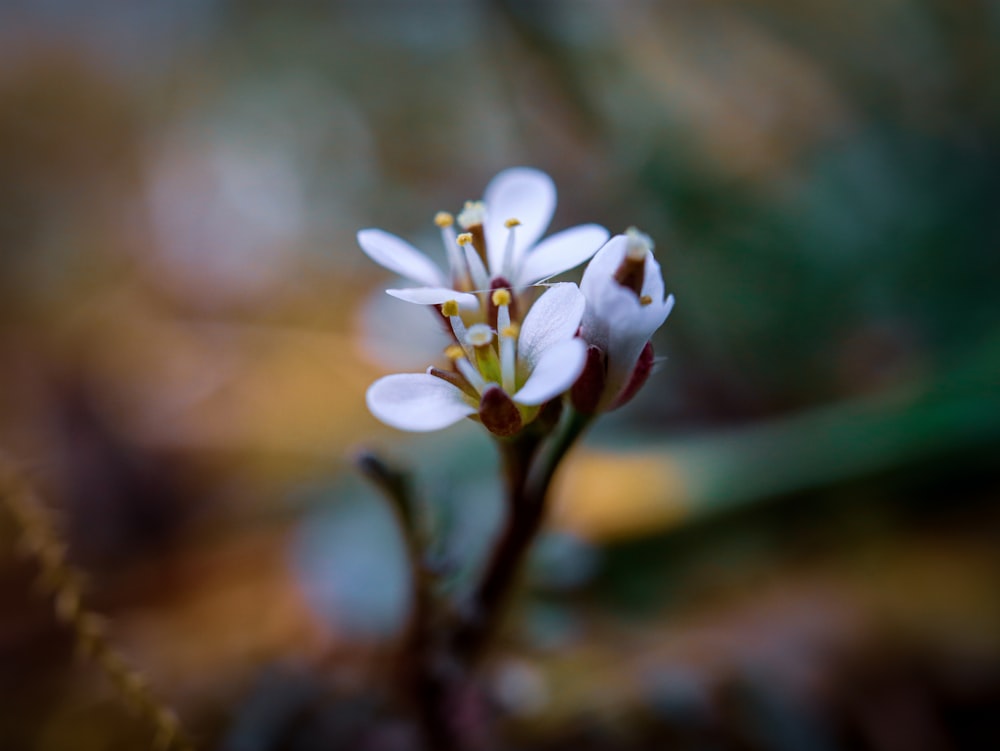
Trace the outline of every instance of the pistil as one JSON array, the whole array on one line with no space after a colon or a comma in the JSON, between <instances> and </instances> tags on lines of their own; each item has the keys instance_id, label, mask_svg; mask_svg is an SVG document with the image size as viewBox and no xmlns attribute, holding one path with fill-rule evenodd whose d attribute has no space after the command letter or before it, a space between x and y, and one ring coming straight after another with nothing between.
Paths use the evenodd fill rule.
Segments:
<instances>
[{"instance_id":1,"label":"pistil","mask_svg":"<svg viewBox=\"0 0 1000 751\"><path fill-rule=\"evenodd\" d=\"M487 381L497 383L501 382L500 363L493 343L494 333L486 324L476 324L469 327L466 337L466 343L474 349L475 361L480 373L484 376Z\"/></svg>"},{"instance_id":2,"label":"pistil","mask_svg":"<svg viewBox=\"0 0 1000 751\"><path fill-rule=\"evenodd\" d=\"M480 201L467 201L462 211L458 217L459 224L472 236L472 244L484 265L488 267L488 259L484 226L486 209L484 204Z\"/></svg>"},{"instance_id":3,"label":"pistil","mask_svg":"<svg viewBox=\"0 0 1000 751\"><path fill-rule=\"evenodd\" d=\"M622 286L630 289L642 302L642 288L644 283L646 258L653 246L652 240L648 236L633 227L626 231L627 240L626 253L614 276L615 281Z\"/></svg>"}]
</instances>

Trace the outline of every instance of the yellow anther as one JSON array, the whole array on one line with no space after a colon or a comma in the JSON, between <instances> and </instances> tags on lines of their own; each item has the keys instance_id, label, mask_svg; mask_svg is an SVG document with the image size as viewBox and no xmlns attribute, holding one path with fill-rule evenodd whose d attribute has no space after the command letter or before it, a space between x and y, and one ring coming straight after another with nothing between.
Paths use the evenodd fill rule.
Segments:
<instances>
[{"instance_id":1,"label":"yellow anther","mask_svg":"<svg viewBox=\"0 0 1000 751\"><path fill-rule=\"evenodd\" d=\"M461 346L457 345L450 345L445 349L444 354L451 360L457 360L465 357L465 352Z\"/></svg>"},{"instance_id":2,"label":"yellow anther","mask_svg":"<svg viewBox=\"0 0 1000 751\"><path fill-rule=\"evenodd\" d=\"M639 299L640 305L645 306L649 306L652 302L652 298L648 295L642 295Z\"/></svg>"},{"instance_id":3,"label":"yellow anther","mask_svg":"<svg viewBox=\"0 0 1000 751\"><path fill-rule=\"evenodd\" d=\"M507 338L516 338L519 334L520 327L517 323L513 323L508 326L502 329L500 333L502 337Z\"/></svg>"},{"instance_id":4,"label":"yellow anther","mask_svg":"<svg viewBox=\"0 0 1000 751\"><path fill-rule=\"evenodd\" d=\"M436 214L434 220L435 224L440 228L444 228L452 226L454 222L454 216L448 212L442 211Z\"/></svg>"},{"instance_id":5,"label":"yellow anther","mask_svg":"<svg viewBox=\"0 0 1000 751\"><path fill-rule=\"evenodd\" d=\"M496 306L510 305L512 297L508 289L500 288L493 291L492 296L492 303Z\"/></svg>"},{"instance_id":6,"label":"yellow anther","mask_svg":"<svg viewBox=\"0 0 1000 751\"><path fill-rule=\"evenodd\" d=\"M459 313L459 307L456 300L449 300L442 303L441 308L442 314L448 317L457 316Z\"/></svg>"},{"instance_id":7,"label":"yellow anther","mask_svg":"<svg viewBox=\"0 0 1000 751\"><path fill-rule=\"evenodd\" d=\"M509 229L521 225L521 221L518 219L513 217L508 219L504 222L504 226Z\"/></svg>"},{"instance_id":8,"label":"yellow anther","mask_svg":"<svg viewBox=\"0 0 1000 751\"><path fill-rule=\"evenodd\" d=\"M472 233L466 232L458 235L456 239L458 244L463 246L469 244L473 242L473 237Z\"/></svg>"}]
</instances>

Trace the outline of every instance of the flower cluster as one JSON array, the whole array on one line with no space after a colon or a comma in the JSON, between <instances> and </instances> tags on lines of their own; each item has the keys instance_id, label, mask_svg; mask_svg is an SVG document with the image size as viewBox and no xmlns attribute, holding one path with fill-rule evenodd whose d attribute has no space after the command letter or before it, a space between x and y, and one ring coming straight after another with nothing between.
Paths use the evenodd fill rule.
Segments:
<instances>
[{"instance_id":1,"label":"flower cluster","mask_svg":"<svg viewBox=\"0 0 1000 751\"><path fill-rule=\"evenodd\" d=\"M673 308L673 296L664 296L664 283L648 237L634 229L610 239L603 226L582 224L542 239L555 210L555 188L549 176L530 168L511 168L500 173L488 184L482 201L468 201L457 217L442 211L434 219L440 229L449 266L443 270L406 241L379 229L360 230L358 244L370 258L418 285L386 292L397 298L434 309L453 340L445 352L447 367L431 367L424 373L396 374L379 379L368 389L367 402L372 413L383 422L403 430L428 431L443 428L469 416L478 420L495 435L512 437L537 418L543 405L566 394L579 412L593 414L619 406L632 397L648 376L653 361L649 338ZM547 279L590 260L581 283L544 283Z\"/></svg>"}]
</instances>

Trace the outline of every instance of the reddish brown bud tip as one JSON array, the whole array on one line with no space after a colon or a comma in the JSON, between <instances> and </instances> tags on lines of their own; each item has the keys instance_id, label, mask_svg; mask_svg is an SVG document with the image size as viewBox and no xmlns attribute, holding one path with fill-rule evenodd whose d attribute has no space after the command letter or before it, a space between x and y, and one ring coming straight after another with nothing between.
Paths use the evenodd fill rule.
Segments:
<instances>
[{"instance_id":1,"label":"reddish brown bud tip","mask_svg":"<svg viewBox=\"0 0 1000 751\"><path fill-rule=\"evenodd\" d=\"M480 402L479 416L484 426L496 435L503 437L509 437L519 432L522 426L522 418L516 405L503 389L498 386L490 386L483 393Z\"/></svg>"},{"instance_id":2,"label":"reddish brown bud tip","mask_svg":"<svg viewBox=\"0 0 1000 751\"><path fill-rule=\"evenodd\" d=\"M651 342L647 342L640 354L629 380L625 387L612 405L612 409L622 406L631 400L647 380L652 370L654 359L654 355Z\"/></svg>"},{"instance_id":3,"label":"reddish brown bud tip","mask_svg":"<svg viewBox=\"0 0 1000 751\"><path fill-rule=\"evenodd\" d=\"M605 388L606 380L606 362L602 350L596 346L590 345L587 351L587 358L583 371L573 386L570 393L572 403L579 412L586 414L594 414L597 410Z\"/></svg>"}]
</instances>

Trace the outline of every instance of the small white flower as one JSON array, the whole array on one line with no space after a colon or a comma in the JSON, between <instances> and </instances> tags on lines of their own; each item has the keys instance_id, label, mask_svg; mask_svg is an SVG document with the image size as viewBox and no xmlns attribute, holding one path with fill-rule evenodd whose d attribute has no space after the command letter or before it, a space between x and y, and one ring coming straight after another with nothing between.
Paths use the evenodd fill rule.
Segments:
<instances>
[{"instance_id":1,"label":"small white flower","mask_svg":"<svg viewBox=\"0 0 1000 751\"><path fill-rule=\"evenodd\" d=\"M586 307L581 326L581 335L588 345L597 350L603 359L597 404L588 405L594 412L611 408L634 394L632 380L635 375L645 376L648 372L637 374L637 365L653 333L663 324L675 304L673 295L664 296L664 283L660 267L652 253L653 243L649 237L633 228L623 235L614 236L594 257L583 274L581 289L586 299ZM588 371L580 381L586 381L591 375Z\"/></svg>"},{"instance_id":2,"label":"small white flower","mask_svg":"<svg viewBox=\"0 0 1000 751\"><path fill-rule=\"evenodd\" d=\"M381 265L420 285L415 288L387 290L391 295L417 304L436 305L455 298L463 308L475 308L472 291L489 291L492 281L501 278L516 290L572 268L589 259L608 238L608 231L597 224L584 224L561 231L539 242L553 217L557 192L550 176L535 169L520 167L501 171L488 183L482 202L468 202L458 217L459 233L452 215L442 211L435 217L448 258L448 270L442 270L424 254L399 237L378 229L363 229L357 235L359 244L367 255Z\"/></svg>"},{"instance_id":3,"label":"small white flower","mask_svg":"<svg viewBox=\"0 0 1000 751\"><path fill-rule=\"evenodd\" d=\"M449 426L464 417L477 414L487 428L500 435L512 435L536 417L540 405L566 392L578 378L585 363L586 345L575 336L584 313L585 299L575 283L553 284L531 307L520 326L510 320L511 293L503 288L493 292L492 300L497 312L497 330L478 322L465 329L456 303L449 301L442 306L443 312L451 321L458 344L449 347L448 354L455 369L447 371L431 368L425 373L389 375L378 380L367 390L367 403L370 411L384 423L403 430L430 431Z\"/></svg>"}]
</instances>

